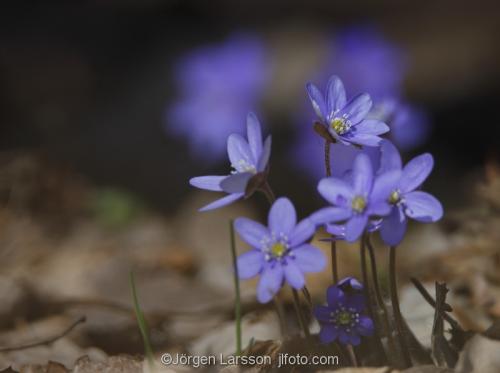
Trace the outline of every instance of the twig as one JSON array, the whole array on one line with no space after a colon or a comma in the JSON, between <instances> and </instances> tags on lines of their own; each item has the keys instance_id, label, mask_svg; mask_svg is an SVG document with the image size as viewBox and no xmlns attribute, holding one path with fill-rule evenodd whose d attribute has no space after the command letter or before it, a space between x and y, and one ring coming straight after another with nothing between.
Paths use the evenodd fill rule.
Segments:
<instances>
[{"instance_id":1,"label":"twig","mask_svg":"<svg viewBox=\"0 0 500 373\"><path fill-rule=\"evenodd\" d=\"M436 303L435 301L422 284L418 279L412 277L410 279L413 284L417 289L425 300L434 308L436 308ZM463 328L459 325L457 321L450 316L446 311L452 311L446 303L443 307L442 317L454 328L463 332Z\"/></svg>"},{"instance_id":2,"label":"twig","mask_svg":"<svg viewBox=\"0 0 500 373\"><path fill-rule=\"evenodd\" d=\"M64 337L70 333L77 325L86 321L86 317L82 316L71 324L68 328L61 333L50 338L40 341L19 346L9 347L0 348L0 353L22 350L51 344Z\"/></svg>"}]
</instances>

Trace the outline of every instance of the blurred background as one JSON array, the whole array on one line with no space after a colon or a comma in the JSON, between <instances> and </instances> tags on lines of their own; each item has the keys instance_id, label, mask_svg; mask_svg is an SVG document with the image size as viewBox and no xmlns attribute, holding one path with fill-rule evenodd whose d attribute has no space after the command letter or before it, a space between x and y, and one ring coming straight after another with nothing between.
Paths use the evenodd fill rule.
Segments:
<instances>
[{"instance_id":1,"label":"blurred background","mask_svg":"<svg viewBox=\"0 0 500 373\"><path fill-rule=\"evenodd\" d=\"M24 330L24 338L43 335L22 323L51 319L54 314L67 322L67 299L77 298L71 306L88 315L94 313L74 342L74 348L97 348L96 358L115 353L141 351L140 337L127 314L121 322L101 301L129 302L128 270L137 269L146 308L170 317L231 291L226 220L237 215L264 217L266 202L260 196L215 213L199 214L195 210L215 197L188 186L190 176L227 173L226 138L229 133L244 133L246 112L256 111L266 133L273 136L270 181L278 195L291 196L303 216L324 203L315 194L316 183L323 175L322 142L312 129L314 116L304 88L310 80L323 90L330 75L337 74L343 79L349 97L367 91L374 99L373 115L385 119L391 127L390 137L408 158L429 150L437 162L426 188L444 202L446 221L411 241L418 258L408 259L408 267L429 259L423 252L438 253L473 248L465 257L483 255L485 262L472 264L481 278L464 290L460 276L471 269L457 270L457 263L465 262L460 255L445 269L422 271L422 277L458 280L458 294L469 295L492 281L484 266L495 273L499 255L495 245L499 203L500 77L500 6L494 1L392 2L270 1L102 1L90 0L78 2L11 2L0 7L0 227L2 294L9 294L10 303L1 310L3 331ZM228 319L227 303L212 305L224 309L202 321L162 319L155 326L155 346L177 349ZM334 172L341 172L354 153L342 155L336 164L333 150ZM488 293L487 302L500 315L496 296ZM60 358L69 366L74 360L72 354ZM355 259L346 257L346 273ZM6 344L16 340L10 335L0 340ZM484 298L473 306L484 307ZM249 305L254 300L249 286ZM492 318L489 307L484 320ZM473 327L485 327L477 320ZM5 362L19 361L7 356Z\"/></svg>"}]
</instances>

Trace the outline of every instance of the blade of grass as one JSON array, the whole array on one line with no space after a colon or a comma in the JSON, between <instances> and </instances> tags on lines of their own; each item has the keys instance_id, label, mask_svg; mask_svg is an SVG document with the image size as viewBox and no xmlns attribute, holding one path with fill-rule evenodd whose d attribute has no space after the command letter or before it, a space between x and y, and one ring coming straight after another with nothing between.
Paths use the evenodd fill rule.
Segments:
<instances>
[{"instance_id":1,"label":"blade of grass","mask_svg":"<svg viewBox=\"0 0 500 373\"><path fill-rule=\"evenodd\" d=\"M131 270L130 275L130 284L134 305L135 314L137 319L138 324L143 340L145 350L145 354L148 361L151 367L155 366L154 365L154 358L153 351L150 340L148 327L140 306L138 299L137 292L135 284L135 280L133 272Z\"/></svg>"},{"instance_id":2,"label":"blade of grass","mask_svg":"<svg viewBox=\"0 0 500 373\"><path fill-rule=\"evenodd\" d=\"M241 323L241 309L240 288L238 271L237 264L236 246L233 220L230 220L230 240L233 266L235 293L235 313L236 353L237 357L241 354L242 348Z\"/></svg>"}]
</instances>

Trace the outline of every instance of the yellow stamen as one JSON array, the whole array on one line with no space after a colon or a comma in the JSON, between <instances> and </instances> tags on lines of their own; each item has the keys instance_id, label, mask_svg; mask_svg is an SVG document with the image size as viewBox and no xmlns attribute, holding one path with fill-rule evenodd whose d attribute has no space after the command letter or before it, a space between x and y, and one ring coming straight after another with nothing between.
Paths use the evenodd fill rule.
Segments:
<instances>
[{"instance_id":1,"label":"yellow stamen","mask_svg":"<svg viewBox=\"0 0 500 373\"><path fill-rule=\"evenodd\" d=\"M348 129L348 126L346 120L342 118L334 118L331 122L330 126L337 134L341 135L345 133Z\"/></svg>"},{"instance_id":2,"label":"yellow stamen","mask_svg":"<svg viewBox=\"0 0 500 373\"><path fill-rule=\"evenodd\" d=\"M351 204L352 209L356 212L359 213L363 212L365 209L367 204L365 198L361 196L357 196L353 198Z\"/></svg>"},{"instance_id":3,"label":"yellow stamen","mask_svg":"<svg viewBox=\"0 0 500 373\"><path fill-rule=\"evenodd\" d=\"M395 190L390 194L389 199L389 203L392 204L396 204L400 201L401 197L399 191Z\"/></svg>"},{"instance_id":4,"label":"yellow stamen","mask_svg":"<svg viewBox=\"0 0 500 373\"><path fill-rule=\"evenodd\" d=\"M280 257L284 255L286 251L286 246L282 243L278 242L274 244L273 244L271 248L271 254L275 257Z\"/></svg>"}]
</instances>

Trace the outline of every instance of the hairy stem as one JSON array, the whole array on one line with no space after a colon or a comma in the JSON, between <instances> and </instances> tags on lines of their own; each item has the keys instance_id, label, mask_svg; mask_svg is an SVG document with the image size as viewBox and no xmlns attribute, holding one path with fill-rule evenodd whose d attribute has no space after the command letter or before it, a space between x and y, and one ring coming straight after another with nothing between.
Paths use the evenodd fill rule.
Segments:
<instances>
[{"instance_id":1,"label":"hairy stem","mask_svg":"<svg viewBox=\"0 0 500 373\"><path fill-rule=\"evenodd\" d=\"M296 289L292 288L291 287L292 290L294 305L297 316L297 318L306 338L310 338L310 333L306 322L301 311L300 306L300 302L298 293Z\"/></svg>"},{"instance_id":2,"label":"hairy stem","mask_svg":"<svg viewBox=\"0 0 500 373\"><path fill-rule=\"evenodd\" d=\"M405 361L407 367L411 366L411 359L410 355L403 330L403 320L400 309L399 304L397 285L396 272L396 249L395 245L390 247L389 269L389 273L391 301L392 304L396 327L398 333L398 337L402 352L403 357Z\"/></svg>"},{"instance_id":3,"label":"hairy stem","mask_svg":"<svg viewBox=\"0 0 500 373\"><path fill-rule=\"evenodd\" d=\"M240 287L238 271L237 264L237 259L235 237L234 227L233 220L230 220L230 242L233 265L235 296L235 303L234 307L235 313L235 323L236 345L236 355L240 355L242 350L241 322L241 308Z\"/></svg>"},{"instance_id":4,"label":"hairy stem","mask_svg":"<svg viewBox=\"0 0 500 373\"><path fill-rule=\"evenodd\" d=\"M372 276L372 280L374 285L376 298L378 305L382 310L383 314L383 319L384 323L387 333L388 341L391 351L395 351L396 345L392 334L390 330L389 313L386 305L383 299L381 290L380 285L378 279L378 274L375 254L373 246L370 239L369 235L367 233L366 238L366 244L370 258Z\"/></svg>"}]
</instances>

